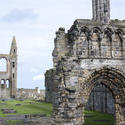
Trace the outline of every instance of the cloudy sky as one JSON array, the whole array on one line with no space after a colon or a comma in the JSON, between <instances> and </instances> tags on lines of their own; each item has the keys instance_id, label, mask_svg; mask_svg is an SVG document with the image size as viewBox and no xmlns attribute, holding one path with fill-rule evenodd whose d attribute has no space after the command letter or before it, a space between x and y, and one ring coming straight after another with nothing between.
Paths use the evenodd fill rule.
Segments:
<instances>
[{"instance_id":1,"label":"cloudy sky","mask_svg":"<svg viewBox=\"0 0 125 125\"><path fill-rule=\"evenodd\" d=\"M44 89L44 74L46 70L52 68L53 64L52 62L52 58L51 54L54 47L54 42L53 40L55 36L55 32L57 31L59 27L65 27L67 31L73 23L74 20L80 18L78 19L87 18L91 18L92 11L91 6L91 1L93 0L1 0L0 3L0 53L9 53L10 46L11 44L12 38L15 34L16 38L18 47L18 88L34 88L37 86L41 88L42 89ZM116 18L121 19L125 19L125 7L124 9L125 4L125 0L112 0L111 3L111 18L116 19Z\"/></svg>"}]
</instances>

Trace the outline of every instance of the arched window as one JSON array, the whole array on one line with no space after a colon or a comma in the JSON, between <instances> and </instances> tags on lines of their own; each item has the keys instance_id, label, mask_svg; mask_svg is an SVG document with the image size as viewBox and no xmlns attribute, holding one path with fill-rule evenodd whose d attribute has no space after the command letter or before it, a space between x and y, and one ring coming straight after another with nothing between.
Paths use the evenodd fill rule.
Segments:
<instances>
[{"instance_id":1,"label":"arched window","mask_svg":"<svg viewBox=\"0 0 125 125\"><path fill-rule=\"evenodd\" d=\"M7 88L10 88L10 81L8 80L6 80L6 84Z\"/></svg>"},{"instance_id":2,"label":"arched window","mask_svg":"<svg viewBox=\"0 0 125 125\"><path fill-rule=\"evenodd\" d=\"M5 82L4 80L1 80L1 81L2 86Z\"/></svg>"},{"instance_id":3,"label":"arched window","mask_svg":"<svg viewBox=\"0 0 125 125\"><path fill-rule=\"evenodd\" d=\"M2 78L1 83L1 88L4 88L5 79L4 81Z\"/></svg>"},{"instance_id":4,"label":"arched window","mask_svg":"<svg viewBox=\"0 0 125 125\"><path fill-rule=\"evenodd\" d=\"M7 60L5 58L1 58L0 61L0 72L6 72L7 70Z\"/></svg>"}]
</instances>

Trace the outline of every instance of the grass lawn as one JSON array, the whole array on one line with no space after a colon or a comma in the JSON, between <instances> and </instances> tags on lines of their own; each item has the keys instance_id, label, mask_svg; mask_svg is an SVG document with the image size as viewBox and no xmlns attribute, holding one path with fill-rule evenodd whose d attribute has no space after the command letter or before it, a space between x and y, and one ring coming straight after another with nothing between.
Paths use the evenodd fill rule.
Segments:
<instances>
[{"instance_id":1,"label":"grass lawn","mask_svg":"<svg viewBox=\"0 0 125 125\"><path fill-rule=\"evenodd\" d=\"M0 101L0 117L7 117L5 116L9 115L13 114L11 115L27 114L47 114L45 115L50 116L52 112L53 108L52 109L52 104L47 103L43 102L36 102L32 100L16 101L18 100L12 100L8 101ZM98 112L92 111L85 111L85 121L84 125L113 125L114 121L114 119L112 115L110 115ZM2 108L15 109L16 111L16 113L6 114L6 115L2 113L1 109L4 109ZM21 106L16 106L16 104L21 104ZM1 104L2 102L3 104L3 105Z\"/></svg>"},{"instance_id":2,"label":"grass lawn","mask_svg":"<svg viewBox=\"0 0 125 125\"><path fill-rule=\"evenodd\" d=\"M114 125L114 117L111 115L110 115L103 113L92 111L85 111L85 121L84 125Z\"/></svg>"},{"instance_id":3,"label":"grass lawn","mask_svg":"<svg viewBox=\"0 0 125 125\"><path fill-rule=\"evenodd\" d=\"M6 117L8 115L12 115L27 114L46 114L47 116L51 116L50 115L52 112L52 104L50 104L43 102L36 102L32 100L19 101L15 100L11 100L9 101L0 101L0 103L7 103L4 105L0 105L0 117ZM16 110L16 113L6 114L6 115L2 113L1 109L4 109L2 108L12 109ZM21 104L21 106L16 106L16 104Z\"/></svg>"}]
</instances>

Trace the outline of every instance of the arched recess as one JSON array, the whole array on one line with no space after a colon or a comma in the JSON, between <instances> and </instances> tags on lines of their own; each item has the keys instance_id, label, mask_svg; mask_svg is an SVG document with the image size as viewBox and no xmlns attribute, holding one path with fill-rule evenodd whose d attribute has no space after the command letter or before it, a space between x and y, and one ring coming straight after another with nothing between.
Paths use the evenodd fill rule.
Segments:
<instances>
[{"instance_id":1,"label":"arched recess","mask_svg":"<svg viewBox=\"0 0 125 125\"><path fill-rule=\"evenodd\" d=\"M113 50L112 54L113 52L113 56L114 58L123 57L125 55L123 49L124 51L123 45L124 47L123 43L124 45L123 40L124 31L121 29L117 29L115 32L113 41L112 46Z\"/></svg>"},{"instance_id":2,"label":"arched recess","mask_svg":"<svg viewBox=\"0 0 125 125\"><path fill-rule=\"evenodd\" d=\"M82 57L88 57L88 38L87 38L87 33L86 33L87 31L84 31L83 27L82 29L80 29L80 33L77 42L76 42L76 50L77 50L77 55L83 56ZM86 27L87 28L87 27ZM88 29L87 30L88 30Z\"/></svg>"},{"instance_id":3,"label":"arched recess","mask_svg":"<svg viewBox=\"0 0 125 125\"><path fill-rule=\"evenodd\" d=\"M98 27L94 27L94 29L93 27L91 31L92 31L91 35L92 33L92 40L91 38L92 42L91 40L92 47L91 45L90 53L91 57L100 57L101 55L101 43L102 37L101 39L102 32L100 28Z\"/></svg>"},{"instance_id":4,"label":"arched recess","mask_svg":"<svg viewBox=\"0 0 125 125\"><path fill-rule=\"evenodd\" d=\"M81 28L80 31L80 35L83 35L85 39L84 39L82 43L83 45L83 49L88 57L90 54L89 49L90 51L92 46L91 39L91 32L88 27L85 26Z\"/></svg>"},{"instance_id":5,"label":"arched recess","mask_svg":"<svg viewBox=\"0 0 125 125\"><path fill-rule=\"evenodd\" d=\"M7 70L7 62L6 58L0 58L0 72L6 72Z\"/></svg>"},{"instance_id":6,"label":"arched recess","mask_svg":"<svg viewBox=\"0 0 125 125\"><path fill-rule=\"evenodd\" d=\"M112 36L114 32L113 33L112 29L108 28L105 28L104 31L103 39L101 43L101 53L102 57L103 57L107 58L108 56L108 58L111 57L112 57Z\"/></svg>"},{"instance_id":7,"label":"arched recess","mask_svg":"<svg viewBox=\"0 0 125 125\"><path fill-rule=\"evenodd\" d=\"M82 87L80 94L78 95L81 95L82 104L79 104L82 106L83 104L83 108L85 106L88 100L90 94L92 90L96 85L98 81L102 82L111 92L114 98L115 102L115 125L124 125L125 123L125 73L122 71L118 69L116 69L112 67L106 67L108 66L104 67L100 69L93 72L90 76L83 84L83 89Z\"/></svg>"}]
</instances>

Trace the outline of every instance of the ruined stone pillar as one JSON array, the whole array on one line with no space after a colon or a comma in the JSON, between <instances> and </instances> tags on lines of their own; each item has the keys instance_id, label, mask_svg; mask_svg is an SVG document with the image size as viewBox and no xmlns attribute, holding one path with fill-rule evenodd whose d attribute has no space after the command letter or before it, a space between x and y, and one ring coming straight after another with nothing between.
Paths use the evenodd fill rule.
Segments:
<instances>
[{"instance_id":1,"label":"ruined stone pillar","mask_svg":"<svg viewBox=\"0 0 125 125\"><path fill-rule=\"evenodd\" d=\"M78 105L76 95L72 93L73 94L69 94L66 91L62 94L61 93L57 96L61 96L58 99L58 104L60 105L56 106L54 104L54 121L55 119L54 123L57 125L83 125L84 121L83 108L83 107L79 105L78 107ZM67 93L67 95L65 95L67 97L64 97L64 94L65 93Z\"/></svg>"},{"instance_id":2,"label":"ruined stone pillar","mask_svg":"<svg viewBox=\"0 0 125 125\"><path fill-rule=\"evenodd\" d=\"M83 105L81 105L81 96L79 96L79 91L78 75L78 71L76 70L72 71L72 73L67 71L65 71L64 72L64 68L62 72L61 69L58 73L57 71L54 81L54 83L56 88L56 92L54 96L54 99L53 104L54 110L53 114L54 122L56 125L83 125L84 121L83 112ZM68 67L69 69L70 68L69 65L67 65ZM67 68L65 69L66 70L67 70Z\"/></svg>"}]
</instances>

